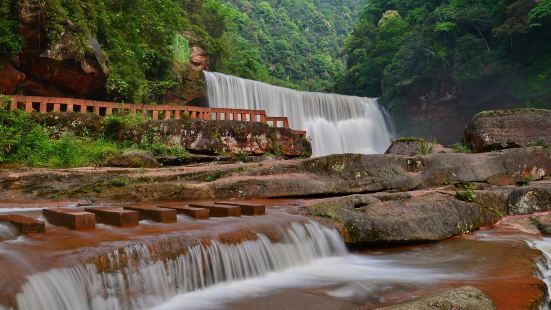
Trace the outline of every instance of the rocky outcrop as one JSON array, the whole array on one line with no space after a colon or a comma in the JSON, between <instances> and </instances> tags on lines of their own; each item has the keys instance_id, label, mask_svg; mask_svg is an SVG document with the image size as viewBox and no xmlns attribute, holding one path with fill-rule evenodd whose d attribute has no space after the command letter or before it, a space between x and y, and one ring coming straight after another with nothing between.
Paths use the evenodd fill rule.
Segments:
<instances>
[{"instance_id":1,"label":"rocky outcrop","mask_svg":"<svg viewBox=\"0 0 551 310\"><path fill-rule=\"evenodd\" d=\"M9 61L0 59L0 94L10 94L14 93L19 85L25 80L26 76L21 72L14 68L12 64Z\"/></svg>"},{"instance_id":2,"label":"rocky outcrop","mask_svg":"<svg viewBox=\"0 0 551 310\"><path fill-rule=\"evenodd\" d=\"M127 150L121 154L115 155L111 157L106 160L105 166L110 167L138 168L159 168L160 166L159 162L155 158L155 157L151 152L140 150Z\"/></svg>"},{"instance_id":3,"label":"rocky outcrop","mask_svg":"<svg viewBox=\"0 0 551 310\"><path fill-rule=\"evenodd\" d=\"M144 137L170 145L179 145L193 153L210 155L235 154L264 155L262 154L273 153L289 157L309 157L311 153L311 146L305 137L289 129L279 128L273 128L265 124L259 123L231 121L206 121L190 119L186 120L152 121L136 127L125 127L116 132L116 139L121 140L132 141L138 144Z\"/></svg>"},{"instance_id":4,"label":"rocky outcrop","mask_svg":"<svg viewBox=\"0 0 551 310\"><path fill-rule=\"evenodd\" d=\"M209 65L208 58L206 52L202 47L198 46L192 46L190 49L190 59L191 69L195 71L200 71L207 70L209 69Z\"/></svg>"},{"instance_id":5,"label":"rocky outcrop","mask_svg":"<svg viewBox=\"0 0 551 310\"><path fill-rule=\"evenodd\" d=\"M34 170L28 173L8 172L0 173L0 187L15 188L42 196L52 196L61 191L72 197L76 197L101 182L105 174L120 174L134 181L126 187L124 192L106 191L101 194L101 199L117 200L120 193L125 200L154 200L160 197L164 199L255 198L325 196L333 196L384 191L407 191L453 184L472 182L482 182L496 175L514 176L531 173L536 181L551 172L551 151L538 147L521 149L512 149L498 152L478 154L435 154L419 157L384 155L360 155L346 154L300 160L272 161L199 167L161 169L153 172L131 171L125 172L105 170L66 170L62 172L55 170ZM86 195L98 195L94 192L86 192Z\"/></svg>"},{"instance_id":6,"label":"rocky outcrop","mask_svg":"<svg viewBox=\"0 0 551 310\"><path fill-rule=\"evenodd\" d=\"M311 201L307 203L305 210L309 215L329 219L337 224L347 243L362 244L384 244L422 242L443 240L456 235L469 232L484 226L489 226L499 221L499 216L478 204L464 202L456 199L453 195L429 191L408 193L356 195L352 196Z\"/></svg>"},{"instance_id":7,"label":"rocky outcrop","mask_svg":"<svg viewBox=\"0 0 551 310\"><path fill-rule=\"evenodd\" d=\"M515 110L508 110L488 111L477 114L469 124L465 131L465 140L469 147L475 152L484 152L509 148L524 147L537 144L542 145L551 144L551 110L533 109L517 109Z\"/></svg>"},{"instance_id":8,"label":"rocky outcrop","mask_svg":"<svg viewBox=\"0 0 551 310\"><path fill-rule=\"evenodd\" d=\"M492 310L496 309L490 298L477 288L467 286L445 291L436 295L425 297L401 304L383 308L378 309L380 310L440 310L444 309L451 310Z\"/></svg>"},{"instance_id":9,"label":"rocky outcrop","mask_svg":"<svg viewBox=\"0 0 551 310\"><path fill-rule=\"evenodd\" d=\"M38 123L48 128L53 138L60 137L62 133L67 132L80 136L95 138L102 136L121 142L126 141L139 145L145 140L170 146L180 146L192 153L197 154L220 156L229 155L246 155L257 156L271 154L289 158L302 157L309 157L311 153L311 146L309 141L302 135L292 130L283 128L274 128L262 123L231 121L207 121L192 119L151 121L145 119L134 123L115 120L106 122L104 118L90 113L33 113L31 117ZM171 158L167 158L166 162L170 162ZM171 160L177 162L177 158Z\"/></svg>"}]
</instances>

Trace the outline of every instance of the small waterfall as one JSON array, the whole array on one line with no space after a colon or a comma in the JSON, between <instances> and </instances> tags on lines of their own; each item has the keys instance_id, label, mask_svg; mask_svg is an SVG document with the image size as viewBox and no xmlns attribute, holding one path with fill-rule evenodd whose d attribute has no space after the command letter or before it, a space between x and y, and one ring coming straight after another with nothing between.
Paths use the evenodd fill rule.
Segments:
<instances>
[{"instance_id":1,"label":"small waterfall","mask_svg":"<svg viewBox=\"0 0 551 310\"><path fill-rule=\"evenodd\" d=\"M153 249L146 245L137 245L113 252L106 256L107 271L100 272L95 264L82 265L69 268L60 268L29 276L21 291L16 297L18 310L42 309L46 306L51 309L68 309L72 310L87 309L144 309L157 305L179 294L195 291L212 286L216 284L264 276L273 271L280 271L293 267L306 265L319 258L347 255L347 250L338 232L323 227L315 222L304 224L292 223L289 228L285 229L279 242L273 242L265 235L257 233L257 239L236 244L224 244L214 240L207 245L188 246L184 254L168 259L158 259L158 253L163 249Z\"/></svg>"},{"instance_id":2,"label":"small waterfall","mask_svg":"<svg viewBox=\"0 0 551 310\"><path fill-rule=\"evenodd\" d=\"M542 240L534 241L529 242L530 245L535 248L540 250L543 254L546 260L538 263L537 266L539 270L539 274L540 278L544 281L547 287L547 295L546 302L542 305L540 307L541 310L547 310L551 309L551 238L545 236Z\"/></svg>"},{"instance_id":3,"label":"small waterfall","mask_svg":"<svg viewBox=\"0 0 551 310\"><path fill-rule=\"evenodd\" d=\"M330 94L296 91L259 82L226 75L220 73L204 72L207 84L209 105L212 107L265 110L268 116L284 116L288 117L291 128L297 130L306 130L312 141L313 155L318 156L333 154L350 153L371 154L384 153L392 142L394 128L393 123L387 112L379 106L376 99Z\"/></svg>"}]
</instances>

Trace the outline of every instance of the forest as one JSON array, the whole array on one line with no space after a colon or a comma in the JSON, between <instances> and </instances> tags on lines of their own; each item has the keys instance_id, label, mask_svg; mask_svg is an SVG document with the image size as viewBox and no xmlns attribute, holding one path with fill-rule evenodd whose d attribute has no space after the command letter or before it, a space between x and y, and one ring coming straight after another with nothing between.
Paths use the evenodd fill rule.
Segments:
<instances>
[{"instance_id":1,"label":"forest","mask_svg":"<svg viewBox=\"0 0 551 310\"><path fill-rule=\"evenodd\" d=\"M439 107L467 102L472 105L484 106L491 102L499 102L505 105L536 107L548 106L551 98L551 0L448 0L406 0L267 0L261 1L239 0L5 0L0 3L0 58L20 53L25 47L19 33L21 10L31 6L40 7L41 18L47 20L46 34L51 46L59 46L69 36L71 44L63 47L82 58L91 53L96 41L105 53L109 73L105 87L107 100L132 102L152 102L176 85L181 84L189 63L190 43L203 46L209 60L209 69L300 90L325 91L380 98L387 107L395 111L411 109L429 111Z\"/></svg>"},{"instance_id":2,"label":"forest","mask_svg":"<svg viewBox=\"0 0 551 310\"><path fill-rule=\"evenodd\" d=\"M479 0L421 1L371 0L360 13L356 26L346 41L347 70L344 79L338 81L337 91L358 95L382 97L385 104L393 110L418 109L430 110L442 105L467 102L471 105L485 105L492 101L500 101L504 106L549 107L551 100L551 1L515 0Z\"/></svg>"},{"instance_id":3,"label":"forest","mask_svg":"<svg viewBox=\"0 0 551 310\"><path fill-rule=\"evenodd\" d=\"M182 81L189 58L189 44L200 45L207 53L211 70L303 90L325 90L335 81L334 77L344 75L345 64L342 49L346 37L353 27L356 15L365 0L322 0L254 1L244 0L232 1L210 0L41 0L4 0L0 5L0 57L19 54L26 48L19 32L21 22L20 12L38 7L41 17L47 22L45 33L51 47L62 45L81 58L94 52L93 47L95 39L105 54L109 73L105 88L108 100L132 102L151 102ZM68 40L72 43L64 44Z\"/></svg>"}]
</instances>

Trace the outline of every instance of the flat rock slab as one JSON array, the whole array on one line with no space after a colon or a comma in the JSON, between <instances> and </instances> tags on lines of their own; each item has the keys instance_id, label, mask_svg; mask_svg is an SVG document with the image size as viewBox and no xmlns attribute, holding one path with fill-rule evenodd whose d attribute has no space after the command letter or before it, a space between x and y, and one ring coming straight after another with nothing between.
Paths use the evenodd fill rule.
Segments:
<instances>
[{"instance_id":1,"label":"flat rock slab","mask_svg":"<svg viewBox=\"0 0 551 310\"><path fill-rule=\"evenodd\" d=\"M256 216L265 215L266 206L261 204L249 203L245 202L223 201L218 201L214 203L218 205L239 206L241 209L241 215Z\"/></svg>"},{"instance_id":2,"label":"flat rock slab","mask_svg":"<svg viewBox=\"0 0 551 310\"><path fill-rule=\"evenodd\" d=\"M167 209L163 208L146 206L128 206L123 208L126 210L137 211L139 215L140 220L149 220L162 223L173 223L177 222L177 214L176 210Z\"/></svg>"},{"instance_id":3,"label":"flat rock slab","mask_svg":"<svg viewBox=\"0 0 551 310\"><path fill-rule=\"evenodd\" d=\"M140 217L138 212L134 211L126 210L118 208L85 208L85 211L93 213L96 215L96 222L100 223L113 226L124 227L134 227L139 225L139 221Z\"/></svg>"},{"instance_id":4,"label":"flat rock slab","mask_svg":"<svg viewBox=\"0 0 551 310\"><path fill-rule=\"evenodd\" d=\"M21 234L41 233L45 233L45 223L26 216L15 214L9 215L0 215L0 222L9 222L18 229Z\"/></svg>"},{"instance_id":5,"label":"flat rock slab","mask_svg":"<svg viewBox=\"0 0 551 310\"><path fill-rule=\"evenodd\" d=\"M67 209L59 208L54 208L52 209L43 209L43 214L46 218L48 222L54 225L66 227L75 230L81 230L94 229L95 227L96 217L93 213Z\"/></svg>"},{"instance_id":6,"label":"flat rock slab","mask_svg":"<svg viewBox=\"0 0 551 310\"><path fill-rule=\"evenodd\" d=\"M196 208L188 206L160 206L161 208L165 208L169 209L176 210L177 213L185 215L194 218L194 219L203 220L209 219L210 215L210 210L205 208Z\"/></svg>"},{"instance_id":7,"label":"flat rock slab","mask_svg":"<svg viewBox=\"0 0 551 310\"><path fill-rule=\"evenodd\" d=\"M204 208L210 210L210 217L241 217L241 207L237 206L222 205L210 203L197 203L195 204L190 204L190 207L197 208Z\"/></svg>"}]
</instances>

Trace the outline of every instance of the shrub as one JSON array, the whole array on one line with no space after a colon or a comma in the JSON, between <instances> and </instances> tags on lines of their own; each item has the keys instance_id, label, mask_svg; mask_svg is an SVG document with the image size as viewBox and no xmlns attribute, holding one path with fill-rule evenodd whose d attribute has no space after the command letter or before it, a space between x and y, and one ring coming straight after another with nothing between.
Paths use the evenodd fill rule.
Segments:
<instances>
[{"instance_id":1,"label":"shrub","mask_svg":"<svg viewBox=\"0 0 551 310\"><path fill-rule=\"evenodd\" d=\"M476 184L472 183L467 183L463 185L465 190L456 192L456 198L462 201L469 202L474 202L477 197L475 191L478 187Z\"/></svg>"},{"instance_id":2,"label":"shrub","mask_svg":"<svg viewBox=\"0 0 551 310\"><path fill-rule=\"evenodd\" d=\"M471 151L470 149L465 143L461 142L459 143L458 143L451 145L451 148L457 153L471 153Z\"/></svg>"},{"instance_id":3,"label":"shrub","mask_svg":"<svg viewBox=\"0 0 551 310\"><path fill-rule=\"evenodd\" d=\"M130 180L124 177L117 177L112 180L111 180L110 184L117 187L122 187L126 186L130 184Z\"/></svg>"}]
</instances>

